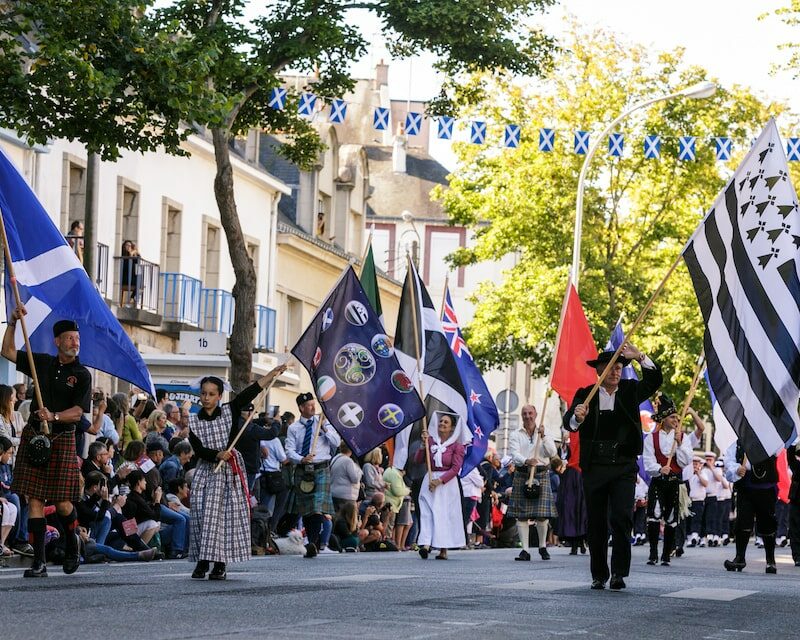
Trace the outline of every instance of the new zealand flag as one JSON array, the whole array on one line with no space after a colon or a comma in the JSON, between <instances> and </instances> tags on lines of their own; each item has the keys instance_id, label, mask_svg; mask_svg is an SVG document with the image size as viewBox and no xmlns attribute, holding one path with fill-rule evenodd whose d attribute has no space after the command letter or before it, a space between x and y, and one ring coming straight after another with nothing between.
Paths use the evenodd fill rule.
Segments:
<instances>
[{"instance_id":1,"label":"new zealand flag","mask_svg":"<svg viewBox=\"0 0 800 640\"><path fill-rule=\"evenodd\" d=\"M371 305L352 267L348 267L306 330L291 351L309 373L322 409L329 421L358 457L378 446L424 415L425 409L411 380L399 364L392 345Z\"/></svg>"},{"instance_id":2,"label":"new zealand flag","mask_svg":"<svg viewBox=\"0 0 800 640\"><path fill-rule=\"evenodd\" d=\"M446 287L442 312L442 328L454 355L456 364L467 395L467 425L473 437L464 460L460 474L463 478L482 461L487 449L489 435L499 426L499 416L498 411L480 371L475 364L464 340L452 302L449 287Z\"/></svg>"}]
</instances>

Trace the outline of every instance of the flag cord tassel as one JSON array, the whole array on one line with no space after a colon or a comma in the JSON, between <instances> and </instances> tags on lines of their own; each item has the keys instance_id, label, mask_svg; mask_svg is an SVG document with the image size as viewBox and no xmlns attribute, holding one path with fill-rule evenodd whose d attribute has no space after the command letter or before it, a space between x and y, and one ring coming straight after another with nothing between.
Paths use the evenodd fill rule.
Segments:
<instances>
[{"instance_id":1,"label":"flag cord tassel","mask_svg":"<svg viewBox=\"0 0 800 640\"><path fill-rule=\"evenodd\" d=\"M15 274L7 238L4 219L2 209L0 209L0 241L2 241L5 258L8 277L12 287L17 307L21 307L22 303ZM31 346L24 316L20 316L19 320L22 330L31 377L33 381L34 391L36 401L39 408L44 408L39 381L35 365ZM49 426L46 420L41 420L41 429L43 434L49 434Z\"/></svg>"},{"instance_id":2,"label":"flag cord tassel","mask_svg":"<svg viewBox=\"0 0 800 640\"><path fill-rule=\"evenodd\" d=\"M418 308L417 299L417 292L418 288L414 285L412 299L412 325L414 336L417 377L419 395L424 406L425 399L420 366L420 356L419 329L417 319L417 312ZM430 454L430 448L426 440L425 445L425 450L426 464L429 478L432 479L432 468ZM428 427L427 408L425 408L422 419L422 434L427 437L428 433ZM414 274L413 270L410 255L406 252L408 274Z\"/></svg>"},{"instance_id":3,"label":"flag cord tassel","mask_svg":"<svg viewBox=\"0 0 800 640\"><path fill-rule=\"evenodd\" d=\"M598 378L596 382L585 399L584 404L588 405L595 395L616 362L623 349L639 327L650 310L656 299L662 292L667 282L678 266L683 258L682 252L676 259L667 272L634 322L629 331L625 339L615 351L612 357Z\"/></svg>"}]
</instances>

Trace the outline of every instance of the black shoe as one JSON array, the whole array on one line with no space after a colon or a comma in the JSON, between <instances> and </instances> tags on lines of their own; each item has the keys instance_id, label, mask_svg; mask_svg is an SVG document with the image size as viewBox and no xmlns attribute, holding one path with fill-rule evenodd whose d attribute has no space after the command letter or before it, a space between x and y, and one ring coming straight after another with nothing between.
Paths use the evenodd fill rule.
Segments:
<instances>
[{"instance_id":1,"label":"black shoe","mask_svg":"<svg viewBox=\"0 0 800 640\"><path fill-rule=\"evenodd\" d=\"M11 550L20 555L27 557L34 557L34 552L33 547L29 543L22 541L18 541L11 545Z\"/></svg>"},{"instance_id":2,"label":"black shoe","mask_svg":"<svg viewBox=\"0 0 800 640\"><path fill-rule=\"evenodd\" d=\"M655 566L656 565L658 560L657 556L653 556L651 555L648 560L646 564L651 566Z\"/></svg>"},{"instance_id":3,"label":"black shoe","mask_svg":"<svg viewBox=\"0 0 800 640\"><path fill-rule=\"evenodd\" d=\"M549 553L546 548L539 548L539 553L541 557L542 560L550 560L551 558Z\"/></svg>"},{"instance_id":4,"label":"black shoe","mask_svg":"<svg viewBox=\"0 0 800 640\"><path fill-rule=\"evenodd\" d=\"M677 548L674 553L676 557L680 558L681 557L684 555L684 549L682 548Z\"/></svg>"},{"instance_id":5,"label":"black shoe","mask_svg":"<svg viewBox=\"0 0 800 640\"><path fill-rule=\"evenodd\" d=\"M696 547L697 545L697 540L693 538L694 539L691 539L688 545L690 547Z\"/></svg>"},{"instance_id":6,"label":"black shoe","mask_svg":"<svg viewBox=\"0 0 800 640\"><path fill-rule=\"evenodd\" d=\"M305 548L306 548L306 554L302 557L307 558L313 558L317 556L317 550L316 546L312 543L308 543Z\"/></svg>"},{"instance_id":7,"label":"black shoe","mask_svg":"<svg viewBox=\"0 0 800 640\"><path fill-rule=\"evenodd\" d=\"M78 569L80 565L80 557L77 555L65 555L63 562L62 567L63 572L68 575L75 573Z\"/></svg>"},{"instance_id":8,"label":"black shoe","mask_svg":"<svg viewBox=\"0 0 800 640\"><path fill-rule=\"evenodd\" d=\"M212 570L209 576L208 580L226 580L226 567L225 563L219 562L215 562Z\"/></svg>"},{"instance_id":9,"label":"black shoe","mask_svg":"<svg viewBox=\"0 0 800 640\"><path fill-rule=\"evenodd\" d=\"M580 549L581 554L586 554L587 550L585 545L582 543L581 542Z\"/></svg>"},{"instance_id":10,"label":"black shoe","mask_svg":"<svg viewBox=\"0 0 800 640\"><path fill-rule=\"evenodd\" d=\"M192 579L204 579L209 568L209 561L202 560L197 563L195 568L191 576Z\"/></svg>"},{"instance_id":11,"label":"black shoe","mask_svg":"<svg viewBox=\"0 0 800 640\"><path fill-rule=\"evenodd\" d=\"M520 553L514 560L517 561L530 561L531 557L529 553L524 548Z\"/></svg>"},{"instance_id":12,"label":"black shoe","mask_svg":"<svg viewBox=\"0 0 800 640\"><path fill-rule=\"evenodd\" d=\"M746 563L744 559L740 559L734 558L734 560L724 560L724 568L730 572L737 571L741 572L746 566Z\"/></svg>"},{"instance_id":13,"label":"black shoe","mask_svg":"<svg viewBox=\"0 0 800 640\"><path fill-rule=\"evenodd\" d=\"M599 579L593 579L590 588L593 590L601 590L605 589L605 583Z\"/></svg>"},{"instance_id":14,"label":"black shoe","mask_svg":"<svg viewBox=\"0 0 800 640\"><path fill-rule=\"evenodd\" d=\"M44 578L48 576L46 564L41 562L34 562L32 566L23 573L23 577L28 578Z\"/></svg>"},{"instance_id":15,"label":"black shoe","mask_svg":"<svg viewBox=\"0 0 800 640\"><path fill-rule=\"evenodd\" d=\"M660 564L662 565L660 566L671 566L670 563L669 559L662 559Z\"/></svg>"},{"instance_id":16,"label":"black shoe","mask_svg":"<svg viewBox=\"0 0 800 640\"><path fill-rule=\"evenodd\" d=\"M777 574L777 570L776 565L775 563L767 563L765 573L768 574Z\"/></svg>"},{"instance_id":17,"label":"black shoe","mask_svg":"<svg viewBox=\"0 0 800 640\"><path fill-rule=\"evenodd\" d=\"M626 585L622 577L618 576L612 576L610 581L609 588L612 590L618 590L625 589Z\"/></svg>"},{"instance_id":18,"label":"black shoe","mask_svg":"<svg viewBox=\"0 0 800 640\"><path fill-rule=\"evenodd\" d=\"M723 546L727 546L730 542L730 538L728 537L724 538L723 538L722 542Z\"/></svg>"},{"instance_id":19,"label":"black shoe","mask_svg":"<svg viewBox=\"0 0 800 640\"><path fill-rule=\"evenodd\" d=\"M167 559L172 560L181 560L186 558L188 554L187 553L183 551L179 551L179 552L170 553L170 554L166 556Z\"/></svg>"},{"instance_id":20,"label":"black shoe","mask_svg":"<svg viewBox=\"0 0 800 640\"><path fill-rule=\"evenodd\" d=\"M418 550L419 556L423 559L427 559L429 555L429 551L430 551L427 547L423 546L420 546Z\"/></svg>"},{"instance_id":21,"label":"black shoe","mask_svg":"<svg viewBox=\"0 0 800 640\"><path fill-rule=\"evenodd\" d=\"M569 553L571 556L577 555L577 547L573 547Z\"/></svg>"},{"instance_id":22,"label":"black shoe","mask_svg":"<svg viewBox=\"0 0 800 640\"><path fill-rule=\"evenodd\" d=\"M800 560L796 561L795 560L794 564L796 567L800 567Z\"/></svg>"}]
</instances>

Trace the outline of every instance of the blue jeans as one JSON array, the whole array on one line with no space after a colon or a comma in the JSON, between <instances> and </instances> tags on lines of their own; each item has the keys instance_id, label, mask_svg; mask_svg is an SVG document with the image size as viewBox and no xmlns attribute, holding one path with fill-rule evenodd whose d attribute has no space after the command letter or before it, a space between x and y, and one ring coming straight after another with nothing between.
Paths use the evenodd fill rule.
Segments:
<instances>
[{"instance_id":1,"label":"blue jeans","mask_svg":"<svg viewBox=\"0 0 800 640\"><path fill-rule=\"evenodd\" d=\"M164 505L160 505L160 512L162 527L160 532L162 542L166 544L170 544L173 553L184 553L188 549L189 521L189 517L175 511Z\"/></svg>"},{"instance_id":2,"label":"blue jeans","mask_svg":"<svg viewBox=\"0 0 800 640\"><path fill-rule=\"evenodd\" d=\"M110 531L112 522L110 513L106 512L103 519L100 521L96 521L91 528L90 536L100 545L104 545Z\"/></svg>"},{"instance_id":3,"label":"blue jeans","mask_svg":"<svg viewBox=\"0 0 800 640\"><path fill-rule=\"evenodd\" d=\"M134 561L138 560L138 553L133 551L127 552L118 550L112 547L102 544L98 542L95 547L97 552L101 553L106 556L111 560L118 561Z\"/></svg>"},{"instance_id":4,"label":"blue jeans","mask_svg":"<svg viewBox=\"0 0 800 640\"><path fill-rule=\"evenodd\" d=\"M17 518L15 523L16 533L15 535L17 540L27 542L28 538L27 522L28 518L28 505L21 506L20 498L16 493L10 492L4 496L8 501L16 506L17 510Z\"/></svg>"}]
</instances>

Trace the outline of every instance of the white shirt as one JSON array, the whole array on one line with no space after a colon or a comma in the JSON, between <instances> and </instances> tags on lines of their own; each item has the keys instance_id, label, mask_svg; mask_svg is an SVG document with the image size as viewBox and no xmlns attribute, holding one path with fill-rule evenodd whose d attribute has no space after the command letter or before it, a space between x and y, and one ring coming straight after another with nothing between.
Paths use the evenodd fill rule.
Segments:
<instances>
[{"instance_id":1,"label":"white shirt","mask_svg":"<svg viewBox=\"0 0 800 640\"><path fill-rule=\"evenodd\" d=\"M281 464L288 458L282 444L278 438L273 439L259 442L262 449L267 449L267 456L263 457L260 470L263 472L273 472L281 470Z\"/></svg>"},{"instance_id":2,"label":"white shirt","mask_svg":"<svg viewBox=\"0 0 800 640\"><path fill-rule=\"evenodd\" d=\"M334 428L328 423L320 428L313 452L314 456L313 463L325 462L331 459L331 449L339 446L341 438ZM285 449L288 458L295 464L300 464L303 457L301 453L306 430L305 419L301 417L300 419L288 427ZM313 416L312 433L317 427L319 416Z\"/></svg>"},{"instance_id":3,"label":"white shirt","mask_svg":"<svg viewBox=\"0 0 800 640\"><path fill-rule=\"evenodd\" d=\"M659 440L660 452L668 458L672 451L675 440L675 430L669 432L659 429L647 435L643 444L643 460L645 469L651 477L656 477L661 475L661 469L662 465L656 460L653 438L658 436ZM673 459L682 470L687 466L691 466L693 455L689 437L684 437L680 445L676 447Z\"/></svg>"},{"instance_id":4,"label":"white shirt","mask_svg":"<svg viewBox=\"0 0 800 640\"><path fill-rule=\"evenodd\" d=\"M701 471L704 477L708 482L706 493L707 497L712 497L717 498L722 486L721 480L722 476L718 469L713 470L706 465Z\"/></svg>"},{"instance_id":5,"label":"white shirt","mask_svg":"<svg viewBox=\"0 0 800 640\"><path fill-rule=\"evenodd\" d=\"M689 479L689 496L692 501L704 501L707 493L706 487L702 485L699 475L694 473L692 469L692 473ZM699 472L702 473L702 468Z\"/></svg>"},{"instance_id":6,"label":"white shirt","mask_svg":"<svg viewBox=\"0 0 800 640\"><path fill-rule=\"evenodd\" d=\"M647 498L648 494L649 487L639 474L637 473L636 479L635 492L635 500L643 500Z\"/></svg>"},{"instance_id":7,"label":"white shirt","mask_svg":"<svg viewBox=\"0 0 800 640\"><path fill-rule=\"evenodd\" d=\"M600 411L613 411L615 407L616 391L610 393L601 386L598 390L599 408ZM642 362L640 363L643 368L655 369L655 363L646 355ZM579 427L580 423L577 422L575 417L573 414L569 424L570 430L577 431Z\"/></svg>"},{"instance_id":8,"label":"white shirt","mask_svg":"<svg viewBox=\"0 0 800 640\"><path fill-rule=\"evenodd\" d=\"M530 437L524 427L522 427L510 435L509 442L509 452L516 467L525 465L527 460L531 458L535 458L538 464L548 464L550 458L556 455L557 450L554 441L550 437L546 435L542 437L538 437L538 428ZM536 451L534 451L534 443L536 443Z\"/></svg>"},{"instance_id":9,"label":"white shirt","mask_svg":"<svg viewBox=\"0 0 800 640\"><path fill-rule=\"evenodd\" d=\"M484 479L476 467L471 470L465 477L461 478L462 490L465 498L479 498L481 497L484 484Z\"/></svg>"}]
</instances>

